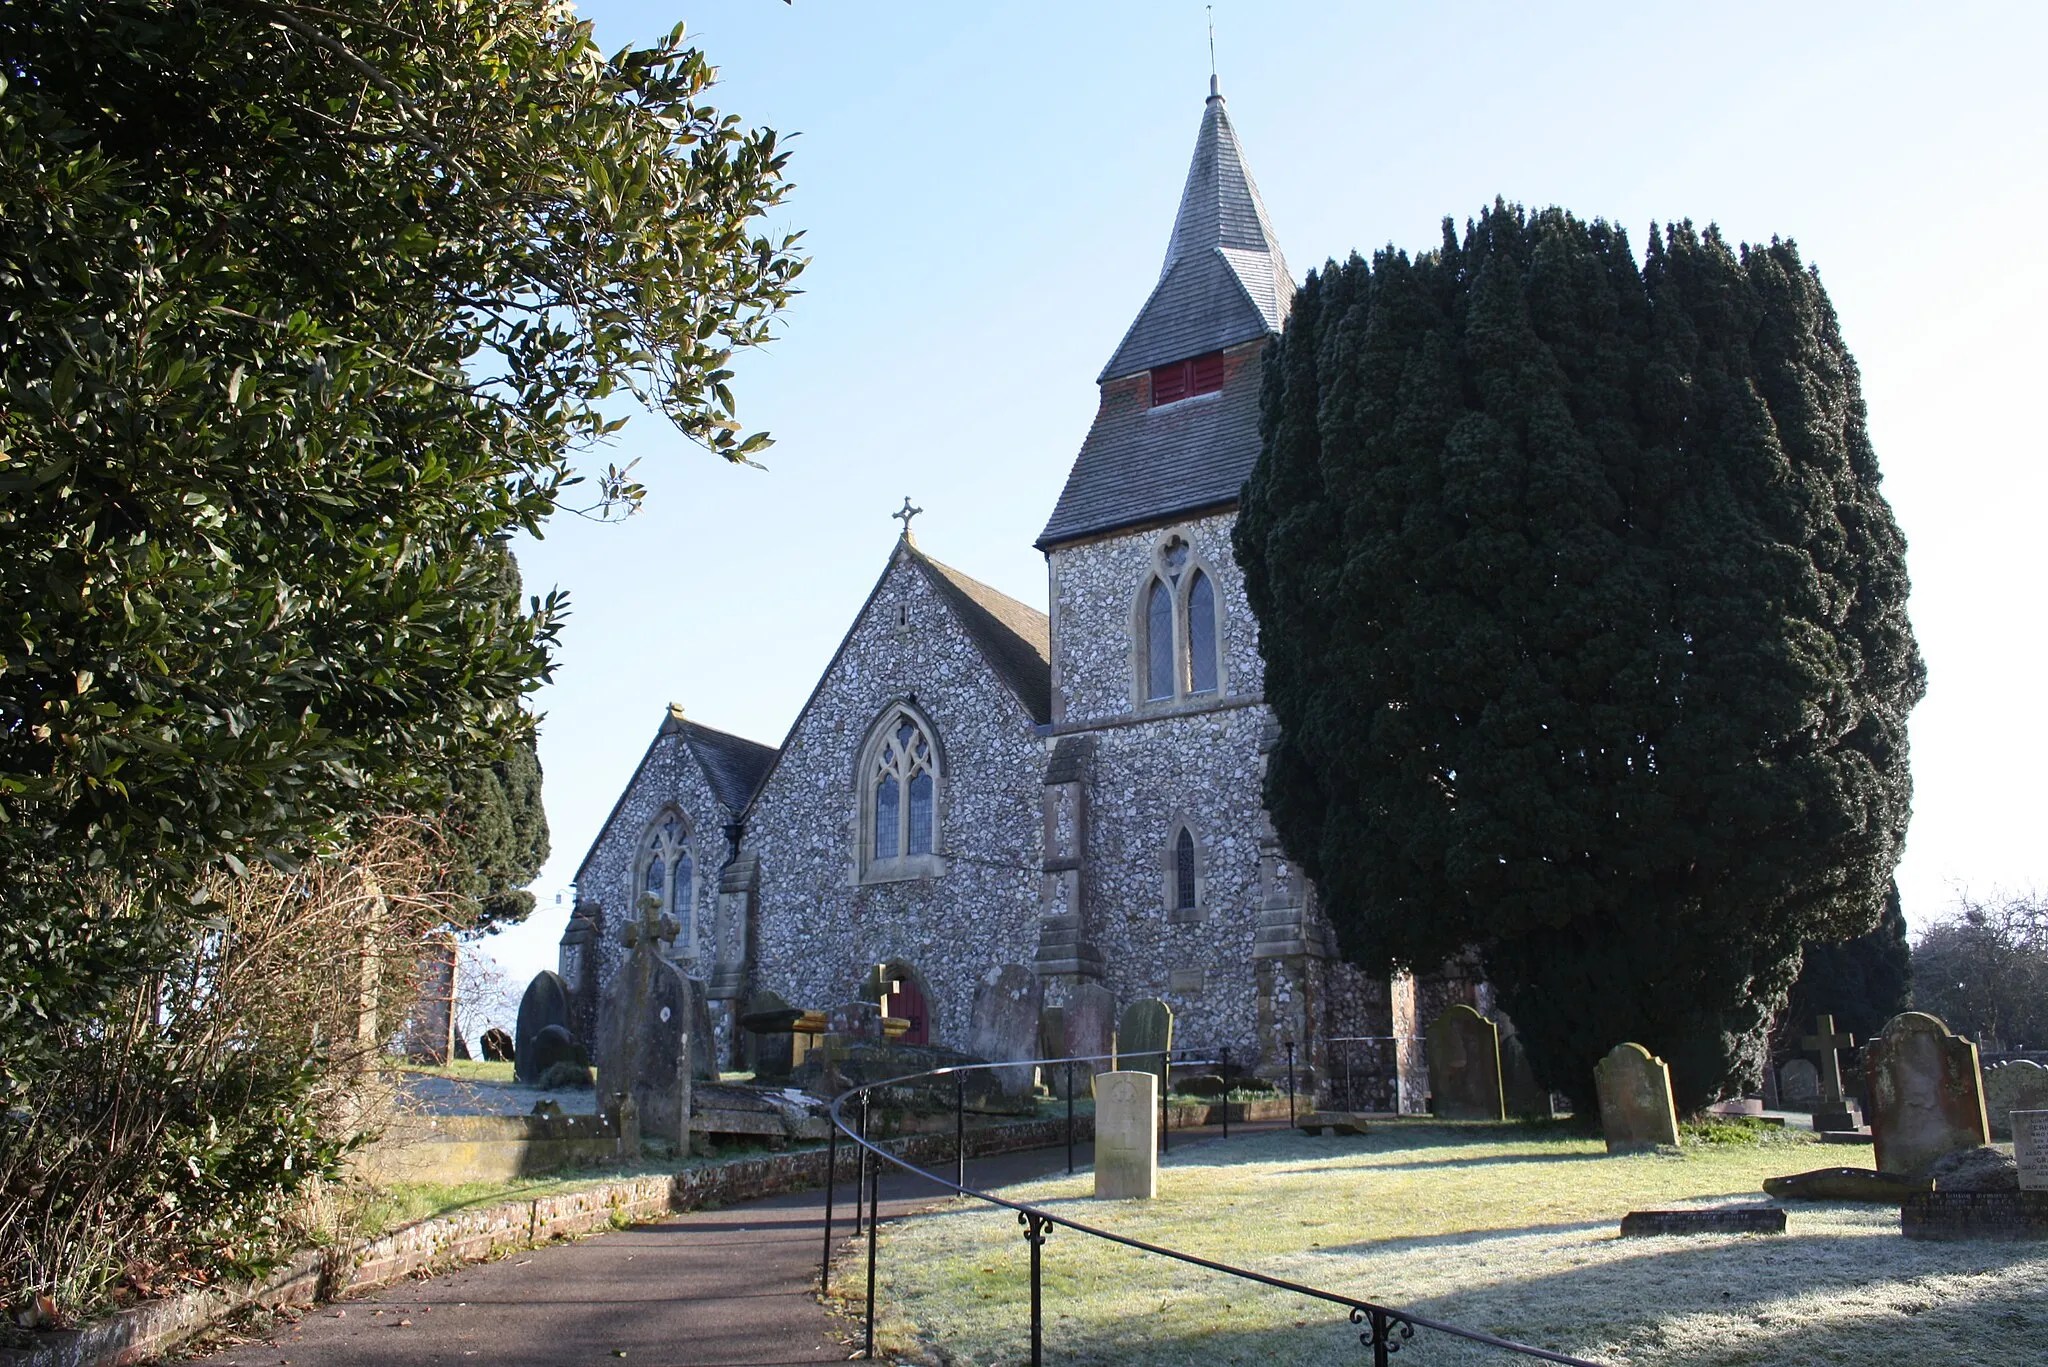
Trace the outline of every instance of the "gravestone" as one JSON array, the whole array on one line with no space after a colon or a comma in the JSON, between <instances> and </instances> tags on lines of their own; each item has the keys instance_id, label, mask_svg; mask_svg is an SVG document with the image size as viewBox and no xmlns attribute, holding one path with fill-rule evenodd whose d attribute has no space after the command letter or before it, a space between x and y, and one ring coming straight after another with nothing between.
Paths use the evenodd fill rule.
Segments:
<instances>
[{"instance_id":1,"label":"gravestone","mask_svg":"<svg viewBox=\"0 0 2048 1367\"><path fill-rule=\"evenodd\" d=\"M549 1026L560 1026L573 1035L569 993L563 979L554 971L544 970L535 975L522 997L515 1028L515 1079L530 1085L537 1081L541 1069L534 1067L531 1056L531 1042L538 1033Z\"/></svg>"},{"instance_id":2,"label":"gravestone","mask_svg":"<svg viewBox=\"0 0 2048 1367\"><path fill-rule=\"evenodd\" d=\"M972 1010L972 1023L968 1052L990 1062L1026 1061L1039 1057L1037 1052L1042 995L1038 976L1032 969L1014 964L990 969L977 985ZM990 1070L1003 1093L1013 1096L1029 1095L1033 1088L1036 1069L1027 1062L1020 1062L1019 1066Z\"/></svg>"},{"instance_id":3,"label":"gravestone","mask_svg":"<svg viewBox=\"0 0 2048 1367\"><path fill-rule=\"evenodd\" d=\"M1993 1139L2010 1140L2016 1136L2009 1117L2015 1111L2048 1110L2048 1069L2028 1060L2018 1060L1986 1068L1983 1073L1983 1084L1989 1129Z\"/></svg>"},{"instance_id":4,"label":"gravestone","mask_svg":"<svg viewBox=\"0 0 2048 1367\"><path fill-rule=\"evenodd\" d=\"M1693 1209L1632 1211L1621 1220L1620 1231L1621 1237L1746 1233L1785 1233L1787 1212L1776 1206L1752 1206Z\"/></svg>"},{"instance_id":5,"label":"gravestone","mask_svg":"<svg viewBox=\"0 0 2048 1367\"><path fill-rule=\"evenodd\" d=\"M588 1085L587 1059L586 1052L565 1026L550 1025L536 1033L529 1043L528 1056L535 1070L534 1085L563 1085L565 1077L557 1075L549 1084L550 1074L556 1074L558 1069L570 1069L579 1081L570 1081L566 1085Z\"/></svg>"},{"instance_id":6,"label":"gravestone","mask_svg":"<svg viewBox=\"0 0 2048 1367\"><path fill-rule=\"evenodd\" d=\"M1503 1091L1498 1027L1469 1005L1455 1004L1440 1014L1427 1030L1432 1113L1439 1118L1501 1121L1506 1118Z\"/></svg>"},{"instance_id":7,"label":"gravestone","mask_svg":"<svg viewBox=\"0 0 2048 1367\"><path fill-rule=\"evenodd\" d=\"M500 1027L492 1027L484 1032L479 1041L483 1060L491 1062L513 1061L516 1053L516 1044L513 1036Z\"/></svg>"},{"instance_id":8,"label":"gravestone","mask_svg":"<svg viewBox=\"0 0 2048 1367\"><path fill-rule=\"evenodd\" d=\"M1521 1119L1550 1119L1555 1112L1551 1091L1539 1082L1518 1036L1510 1031L1503 1031L1500 1039L1501 1051L1501 1068L1505 1108L1508 1114Z\"/></svg>"},{"instance_id":9,"label":"gravestone","mask_svg":"<svg viewBox=\"0 0 2048 1367\"><path fill-rule=\"evenodd\" d=\"M675 919L651 909L621 934L629 954L605 982L598 1010L598 1077L601 1112L610 1112L630 1097L637 1107L643 1133L686 1145L688 1141L692 1063L692 1022L698 1018L695 987L663 950L681 929Z\"/></svg>"},{"instance_id":10,"label":"gravestone","mask_svg":"<svg viewBox=\"0 0 2048 1367\"><path fill-rule=\"evenodd\" d=\"M1062 1007L1042 1007L1039 1020L1039 1043L1040 1057L1051 1059L1063 1057L1065 1052L1065 1013Z\"/></svg>"},{"instance_id":11,"label":"gravestone","mask_svg":"<svg viewBox=\"0 0 2048 1367\"><path fill-rule=\"evenodd\" d=\"M1854 1035L1834 1032L1833 1016L1824 1014L1815 1017L1815 1033L1802 1039L1802 1047L1815 1053L1818 1058L1819 1098L1813 1112L1812 1124L1815 1131L1834 1132L1857 1130L1862 1126L1862 1117L1844 1092L1837 1049L1854 1048Z\"/></svg>"},{"instance_id":12,"label":"gravestone","mask_svg":"<svg viewBox=\"0 0 2048 1367\"><path fill-rule=\"evenodd\" d=\"M1149 1071L1111 1071L1095 1077L1095 1155L1094 1196L1103 1199L1152 1199L1157 1193L1159 1099L1157 1075Z\"/></svg>"},{"instance_id":13,"label":"gravestone","mask_svg":"<svg viewBox=\"0 0 2048 1367\"><path fill-rule=\"evenodd\" d=\"M846 1043L880 1043L884 1038L882 1008L877 1002L853 1001L831 1007L827 1013L826 1033Z\"/></svg>"},{"instance_id":14,"label":"gravestone","mask_svg":"<svg viewBox=\"0 0 2048 1367\"><path fill-rule=\"evenodd\" d=\"M1803 1058L1796 1058L1786 1062L1779 1070L1779 1092L1784 1108L1811 1111L1820 1101L1819 1070L1815 1064Z\"/></svg>"},{"instance_id":15,"label":"gravestone","mask_svg":"<svg viewBox=\"0 0 2048 1367\"><path fill-rule=\"evenodd\" d=\"M1596 1065L1596 1088L1607 1150L1612 1155L1679 1143L1676 1114L1668 1066L1639 1044L1625 1043L1617 1046Z\"/></svg>"},{"instance_id":16,"label":"gravestone","mask_svg":"<svg viewBox=\"0 0 2048 1367\"><path fill-rule=\"evenodd\" d=\"M1872 1128L1879 1171L1920 1174L1945 1153L1989 1144L1989 1134L1975 1043L1952 1034L1938 1018L1918 1011L1894 1016L1868 1050L1868 1064Z\"/></svg>"},{"instance_id":17,"label":"gravestone","mask_svg":"<svg viewBox=\"0 0 2048 1367\"><path fill-rule=\"evenodd\" d=\"M687 979L689 987L689 1061L692 1079L716 1083L719 1079L715 1030L711 1015L706 981L699 979Z\"/></svg>"},{"instance_id":18,"label":"gravestone","mask_svg":"<svg viewBox=\"0 0 2048 1367\"><path fill-rule=\"evenodd\" d=\"M2019 1188L2024 1192L2048 1192L2048 1109L2011 1112L2011 1122Z\"/></svg>"},{"instance_id":19,"label":"gravestone","mask_svg":"<svg viewBox=\"0 0 2048 1367\"><path fill-rule=\"evenodd\" d=\"M1764 1192L1776 1199L1848 1201L1898 1205L1906 1196L1932 1190L1933 1184L1930 1178L1880 1173L1870 1169L1838 1167L1779 1177L1766 1178L1763 1183Z\"/></svg>"},{"instance_id":20,"label":"gravestone","mask_svg":"<svg viewBox=\"0 0 2048 1367\"><path fill-rule=\"evenodd\" d=\"M1118 1030L1116 1051L1118 1067L1127 1070L1144 1070L1157 1076L1163 1085L1167 1080L1167 1065L1173 1039L1173 1013L1167 1004L1156 998L1142 998L1125 1008Z\"/></svg>"},{"instance_id":21,"label":"gravestone","mask_svg":"<svg viewBox=\"0 0 2048 1367\"><path fill-rule=\"evenodd\" d=\"M1085 1076L1087 1072L1102 1073L1114 1066L1110 1058L1116 1021L1114 996L1108 988L1096 981L1083 981L1070 988L1062 1010L1063 1046L1061 1053L1063 1057L1092 1059L1092 1063L1076 1066L1076 1073Z\"/></svg>"},{"instance_id":22,"label":"gravestone","mask_svg":"<svg viewBox=\"0 0 2048 1367\"><path fill-rule=\"evenodd\" d=\"M765 1085L779 1085L788 1082L794 1065L795 1043L794 1026L804 1013L773 991L760 991L750 997L739 1020L740 1028L747 1033L746 1056L755 1074L755 1082Z\"/></svg>"}]
</instances>

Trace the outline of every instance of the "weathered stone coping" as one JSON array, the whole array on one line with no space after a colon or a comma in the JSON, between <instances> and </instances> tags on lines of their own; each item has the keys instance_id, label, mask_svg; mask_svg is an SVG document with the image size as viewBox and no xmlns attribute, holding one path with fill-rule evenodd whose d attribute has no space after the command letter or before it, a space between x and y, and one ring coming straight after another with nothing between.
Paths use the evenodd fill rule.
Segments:
<instances>
[{"instance_id":1,"label":"weathered stone coping","mask_svg":"<svg viewBox=\"0 0 2048 1367\"><path fill-rule=\"evenodd\" d=\"M29 1349L0 1349L0 1367L120 1367L151 1362L246 1307L304 1306L342 1299L421 1272L435 1271L716 1203L727 1204L819 1186L826 1177L827 1150L816 1148L709 1163L675 1173L601 1183L582 1190L435 1216L381 1236L329 1249L303 1251L265 1278L143 1303L81 1329L46 1333ZM974 1157L1063 1145L1067 1120L1062 1116L967 1131L967 1152ZM931 1168L954 1156L952 1133L911 1136L885 1146L912 1163ZM856 1174L859 1149L849 1142L839 1146L839 1175L848 1181ZM1092 1117L1075 1116L1076 1142L1092 1141Z\"/></svg>"}]
</instances>

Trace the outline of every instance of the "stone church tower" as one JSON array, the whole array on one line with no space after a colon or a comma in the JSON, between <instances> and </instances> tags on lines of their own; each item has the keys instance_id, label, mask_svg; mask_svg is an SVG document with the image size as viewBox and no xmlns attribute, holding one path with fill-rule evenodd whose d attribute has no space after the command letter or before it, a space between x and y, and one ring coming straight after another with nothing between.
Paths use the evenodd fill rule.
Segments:
<instances>
[{"instance_id":1,"label":"stone church tower","mask_svg":"<svg viewBox=\"0 0 2048 1367\"><path fill-rule=\"evenodd\" d=\"M778 750L669 716L577 876L578 914L564 943L563 976L592 988L621 953L612 942L641 899L655 897L685 926L673 952L705 986L729 1057L745 997L762 988L812 1008L862 996L913 1022L912 1039L966 1048L976 985L1003 964L1034 967L1049 1007L1082 982L1100 982L1120 1003L1161 996L1176 1012L1178 1043L1200 1051L1226 1047L1272 1076L1294 1062L1340 1104L1387 1109L1419 1106L1417 1017L1471 991L1456 982L1373 981L1337 960L1328 927L1266 821L1260 785L1275 726L1262 698L1262 657L1230 540L1241 488L1257 457L1261 353L1286 322L1295 286L1214 81L1159 278L1099 378L1100 407L1037 545L1048 557L1049 617L925 556L905 527L875 587Z\"/></svg>"}]
</instances>

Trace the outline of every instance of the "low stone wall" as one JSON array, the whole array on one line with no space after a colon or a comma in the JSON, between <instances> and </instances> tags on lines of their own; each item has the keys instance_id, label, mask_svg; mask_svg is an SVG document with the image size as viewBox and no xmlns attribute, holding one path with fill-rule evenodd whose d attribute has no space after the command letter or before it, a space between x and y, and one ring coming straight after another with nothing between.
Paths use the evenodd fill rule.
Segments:
<instances>
[{"instance_id":1,"label":"low stone wall","mask_svg":"<svg viewBox=\"0 0 2048 1367\"><path fill-rule=\"evenodd\" d=\"M814 1187L825 1182L828 1153L818 1148L713 1163L675 1173L599 1184L583 1191L495 1205L428 1219L375 1239L332 1250L306 1251L261 1281L205 1290L133 1307L83 1329L44 1334L33 1348L0 1351L0 1367L119 1367L150 1362L248 1306L308 1305L339 1299L412 1275L494 1258L505 1253L717 1203L727 1204ZM1067 1126L1064 1117L975 1129L967 1132L967 1152L974 1157L1063 1145ZM886 1146L913 1164L931 1168L954 1156L953 1134L909 1136ZM838 1147L838 1176L849 1181L857 1174L858 1147L845 1141ZM1076 1142L1092 1141L1092 1120L1076 1116Z\"/></svg>"}]
</instances>

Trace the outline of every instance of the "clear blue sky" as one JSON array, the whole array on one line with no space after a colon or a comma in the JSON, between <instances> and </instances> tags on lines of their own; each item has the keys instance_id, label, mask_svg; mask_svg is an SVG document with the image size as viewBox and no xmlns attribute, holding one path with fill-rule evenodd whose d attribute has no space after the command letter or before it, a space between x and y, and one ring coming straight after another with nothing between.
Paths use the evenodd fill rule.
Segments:
<instances>
[{"instance_id":1,"label":"clear blue sky","mask_svg":"<svg viewBox=\"0 0 2048 1367\"><path fill-rule=\"evenodd\" d=\"M553 961L570 877L672 699L701 722L777 744L885 561L905 494L927 509L916 530L932 555L1042 607L1044 563L1032 547L1095 408L1093 379L1155 280L1206 94L1209 67L1201 3L894 4L582 0L606 48L647 39L682 19L721 69L720 107L796 136L785 226L803 228L812 262L779 341L741 367L742 418L777 435L764 472L724 467L645 416L603 458L638 459L651 493L645 513L617 527L560 520L545 541L520 550L530 590L560 584L575 600L557 681L538 698L553 847L533 921L489 943L518 982ZM1296 276L1328 258L1389 243L1419 250L1496 195L1621 222L1639 246L1652 220L1716 221L1735 239L1791 236L1823 274L1862 370L1888 493L1911 542L1912 614L1932 679L1911 731L1917 800L1902 880L1909 916L1924 922L1963 885L2048 885L2048 738L2043 729L2043 434L2032 398L2043 391L2048 147L2048 6L2034 4L1342 5L1222 0L1215 12L1222 89Z\"/></svg>"}]
</instances>

